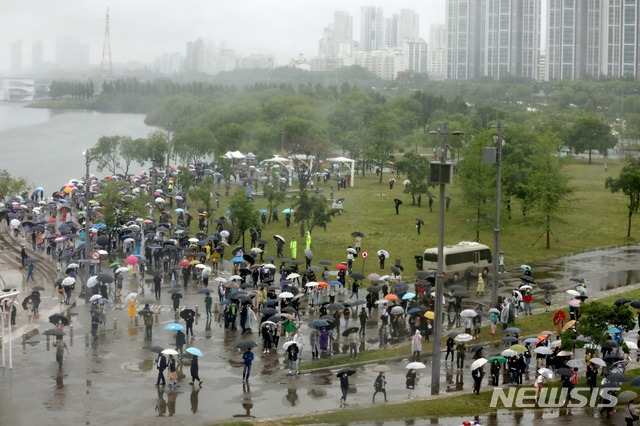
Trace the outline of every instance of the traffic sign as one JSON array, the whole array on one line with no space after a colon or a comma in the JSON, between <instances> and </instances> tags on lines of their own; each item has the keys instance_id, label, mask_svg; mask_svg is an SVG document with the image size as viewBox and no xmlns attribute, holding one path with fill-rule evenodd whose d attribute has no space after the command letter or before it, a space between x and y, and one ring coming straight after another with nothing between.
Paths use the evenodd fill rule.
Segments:
<instances>
[{"instance_id":1,"label":"traffic sign","mask_svg":"<svg viewBox=\"0 0 640 426\"><path fill-rule=\"evenodd\" d=\"M91 256L93 260L99 260L100 258L100 253L99 253L96 251L94 251Z\"/></svg>"},{"instance_id":2,"label":"traffic sign","mask_svg":"<svg viewBox=\"0 0 640 426\"><path fill-rule=\"evenodd\" d=\"M364 259L368 258L368 252L366 250L362 250L361 253L361 257Z\"/></svg>"}]
</instances>

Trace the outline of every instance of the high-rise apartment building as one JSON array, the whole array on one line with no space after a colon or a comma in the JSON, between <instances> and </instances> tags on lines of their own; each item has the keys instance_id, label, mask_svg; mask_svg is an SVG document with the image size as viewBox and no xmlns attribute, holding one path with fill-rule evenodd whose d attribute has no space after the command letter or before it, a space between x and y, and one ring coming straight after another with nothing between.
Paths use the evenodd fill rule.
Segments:
<instances>
[{"instance_id":1,"label":"high-rise apartment building","mask_svg":"<svg viewBox=\"0 0 640 426\"><path fill-rule=\"evenodd\" d=\"M604 76L617 78L625 76L640 77L638 50L640 42L639 28L640 24L640 6L637 0L548 0L547 13L547 62L546 79L573 79Z\"/></svg>"},{"instance_id":2,"label":"high-rise apartment building","mask_svg":"<svg viewBox=\"0 0 640 426\"><path fill-rule=\"evenodd\" d=\"M337 10L334 14L334 21L329 26L324 28L323 36L319 44L319 55L334 57L345 55L351 55L353 47L353 17L347 12Z\"/></svg>"},{"instance_id":3,"label":"high-rise apartment building","mask_svg":"<svg viewBox=\"0 0 640 426\"><path fill-rule=\"evenodd\" d=\"M446 11L447 75L450 79L466 80L483 76L488 76L498 79L508 75L538 78L541 25L541 0L447 0Z\"/></svg>"},{"instance_id":4,"label":"high-rise apartment building","mask_svg":"<svg viewBox=\"0 0 640 426\"><path fill-rule=\"evenodd\" d=\"M361 34L360 45L360 50L365 52L380 51L385 48L384 43L384 22L383 9L379 7L365 6L361 8L361 26L360 30Z\"/></svg>"},{"instance_id":5,"label":"high-rise apartment building","mask_svg":"<svg viewBox=\"0 0 640 426\"><path fill-rule=\"evenodd\" d=\"M415 42L419 37L419 16L413 9L402 9L399 14L393 14L390 19L385 20L386 24L384 29L385 33L385 46L387 49L398 50L405 50L406 44L408 42Z\"/></svg>"},{"instance_id":6,"label":"high-rise apartment building","mask_svg":"<svg viewBox=\"0 0 640 426\"><path fill-rule=\"evenodd\" d=\"M37 74L43 71L44 55L44 49L42 41L37 41L32 44L31 57L31 67L32 73Z\"/></svg>"},{"instance_id":7,"label":"high-rise apartment building","mask_svg":"<svg viewBox=\"0 0 640 426\"><path fill-rule=\"evenodd\" d=\"M444 24L430 24L427 58L427 72L430 79L436 79L438 80L446 78L447 71L446 66L446 28Z\"/></svg>"}]
</instances>

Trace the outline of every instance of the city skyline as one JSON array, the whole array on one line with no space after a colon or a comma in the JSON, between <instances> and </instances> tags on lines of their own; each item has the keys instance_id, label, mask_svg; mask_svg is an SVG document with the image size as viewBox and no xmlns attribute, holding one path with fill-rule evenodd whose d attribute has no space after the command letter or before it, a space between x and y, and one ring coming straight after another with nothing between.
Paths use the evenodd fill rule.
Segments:
<instances>
[{"instance_id":1,"label":"city skyline","mask_svg":"<svg viewBox=\"0 0 640 426\"><path fill-rule=\"evenodd\" d=\"M107 6L110 11L110 37L113 64L132 63L151 64L164 54L177 52L185 56L187 43L200 39L211 41L221 48L234 50L240 55L274 55L278 66L286 65L289 60L302 54L306 58L317 56L324 28L333 21L335 11L346 11L353 17L354 40L360 40L361 7L369 6L382 8L384 18L388 18L404 9L413 9L419 17L418 36L428 42L430 24L444 22L444 0L409 0L397 2L373 1L363 2L326 0L314 1L275 0L270 2L253 0L229 4L195 0L186 8L175 0L160 0L153 2L153 8L146 2L127 2L120 0L86 2L78 0L71 0L55 4L42 0L26 0L3 6L3 13L0 17L0 71L9 72L11 52L18 41L22 43L22 70L29 70L37 56L32 54L32 46L37 42L45 62L53 61L56 55L54 46L63 38L70 40L75 38L79 46L88 45L88 60L91 66L100 66L102 54Z\"/></svg>"}]
</instances>

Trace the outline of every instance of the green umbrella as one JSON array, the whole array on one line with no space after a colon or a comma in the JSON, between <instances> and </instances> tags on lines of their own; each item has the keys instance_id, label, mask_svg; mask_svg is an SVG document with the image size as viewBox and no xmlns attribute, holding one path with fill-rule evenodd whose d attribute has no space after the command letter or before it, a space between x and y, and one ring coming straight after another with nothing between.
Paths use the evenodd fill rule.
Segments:
<instances>
[{"instance_id":1,"label":"green umbrella","mask_svg":"<svg viewBox=\"0 0 640 426\"><path fill-rule=\"evenodd\" d=\"M121 265L117 262L115 262L111 264L110 263L109 268L116 268L120 266Z\"/></svg>"},{"instance_id":2,"label":"green umbrella","mask_svg":"<svg viewBox=\"0 0 640 426\"><path fill-rule=\"evenodd\" d=\"M488 362L491 363L495 360L496 360L500 363L504 363L508 360L504 357L500 356L495 356L490 358L489 358Z\"/></svg>"}]
</instances>

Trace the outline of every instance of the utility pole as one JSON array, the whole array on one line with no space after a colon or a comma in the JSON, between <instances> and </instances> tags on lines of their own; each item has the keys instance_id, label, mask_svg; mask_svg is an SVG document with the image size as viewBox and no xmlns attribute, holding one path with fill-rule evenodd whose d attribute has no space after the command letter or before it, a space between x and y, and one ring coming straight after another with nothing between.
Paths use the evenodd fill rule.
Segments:
<instances>
[{"instance_id":1,"label":"utility pole","mask_svg":"<svg viewBox=\"0 0 640 426\"><path fill-rule=\"evenodd\" d=\"M171 127L172 123L170 121L167 125L167 151L166 166L166 170L165 179L167 180L167 184L168 184L170 168L170 164L171 142Z\"/></svg>"},{"instance_id":2,"label":"utility pole","mask_svg":"<svg viewBox=\"0 0 640 426\"><path fill-rule=\"evenodd\" d=\"M500 239L500 224L501 202L501 162L503 138L502 133L502 122L498 120L497 127L497 143L495 159L496 165L496 207L494 233L493 273L492 306L497 308L498 303L499 279L498 280L499 273Z\"/></svg>"},{"instance_id":3,"label":"utility pole","mask_svg":"<svg viewBox=\"0 0 640 426\"><path fill-rule=\"evenodd\" d=\"M285 117L282 117L281 120L281 153L284 154L284 146L285 128Z\"/></svg>"},{"instance_id":4,"label":"utility pole","mask_svg":"<svg viewBox=\"0 0 640 426\"><path fill-rule=\"evenodd\" d=\"M89 289L87 285L90 275L90 268L92 260L91 258L92 252L90 234L90 223L91 211L89 203L90 197L90 170L89 170L91 158L89 148L83 152L85 159L86 170L84 187L85 209L85 217L84 230L85 234L84 239L84 245L85 276L83 289L84 289L85 302L88 303L90 298Z\"/></svg>"},{"instance_id":5,"label":"utility pole","mask_svg":"<svg viewBox=\"0 0 640 426\"><path fill-rule=\"evenodd\" d=\"M112 64L111 49L110 40L109 17L109 9L107 6L106 19L105 32L104 37L102 57L101 69L106 71L105 66L108 65L108 69L109 77L113 76L112 75Z\"/></svg>"}]
</instances>

